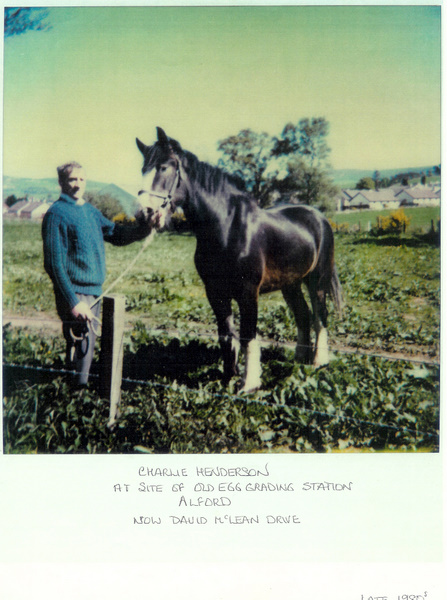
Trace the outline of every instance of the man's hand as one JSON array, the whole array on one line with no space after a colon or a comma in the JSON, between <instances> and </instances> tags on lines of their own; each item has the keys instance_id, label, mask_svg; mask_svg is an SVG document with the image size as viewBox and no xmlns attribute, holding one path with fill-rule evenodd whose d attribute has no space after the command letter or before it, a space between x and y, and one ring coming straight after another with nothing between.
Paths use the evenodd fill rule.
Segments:
<instances>
[{"instance_id":1,"label":"man's hand","mask_svg":"<svg viewBox=\"0 0 447 600\"><path fill-rule=\"evenodd\" d=\"M152 223L153 211L150 209L141 209L136 212L135 216L139 229L144 236L146 236L150 234L152 230Z\"/></svg>"},{"instance_id":2,"label":"man's hand","mask_svg":"<svg viewBox=\"0 0 447 600\"><path fill-rule=\"evenodd\" d=\"M90 308L86 302L81 301L71 311L73 315L76 319L90 322L93 320L94 316Z\"/></svg>"}]
</instances>

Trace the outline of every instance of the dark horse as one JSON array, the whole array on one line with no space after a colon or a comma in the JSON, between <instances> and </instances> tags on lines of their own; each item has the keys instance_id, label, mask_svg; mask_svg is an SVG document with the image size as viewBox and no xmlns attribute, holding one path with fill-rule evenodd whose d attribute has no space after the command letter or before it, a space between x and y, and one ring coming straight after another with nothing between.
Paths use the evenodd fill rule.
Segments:
<instances>
[{"instance_id":1,"label":"dark horse","mask_svg":"<svg viewBox=\"0 0 447 600\"><path fill-rule=\"evenodd\" d=\"M261 382L260 348L256 338L259 294L280 290L294 315L298 330L296 353L297 360L319 366L328 363L327 320L326 294L330 294L337 308L341 309L341 290L334 262L334 239L332 230L326 218L317 210L305 205L281 206L266 210L260 208L253 197L244 190L244 183L218 168L202 162L194 154L183 150L178 142L168 137L161 128L157 128L158 140L153 146L147 146L137 139L137 145L143 155L143 185L138 198L156 228L161 229L175 208L181 206L197 241L195 264L198 272L204 283L208 299L217 319L219 340L223 355L225 384L236 374L239 346L233 322L231 302L235 298L240 310L240 340L245 352L245 370L242 391L246 392L260 388ZM310 338L311 314L301 288L302 281L308 288L312 305L316 338L313 352Z\"/></svg>"}]
</instances>

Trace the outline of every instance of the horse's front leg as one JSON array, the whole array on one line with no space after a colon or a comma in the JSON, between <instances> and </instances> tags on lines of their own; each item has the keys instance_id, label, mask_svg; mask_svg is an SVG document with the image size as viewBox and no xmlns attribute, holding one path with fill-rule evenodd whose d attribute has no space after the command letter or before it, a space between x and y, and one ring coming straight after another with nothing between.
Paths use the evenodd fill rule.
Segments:
<instances>
[{"instance_id":1,"label":"horse's front leg","mask_svg":"<svg viewBox=\"0 0 447 600\"><path fill-rule=\"evenodd\" d=\"M238 359L240 347L240 344L236 336L233 320L233 316L231 314L220 323L218 322L218 329L219 341L222 353L223 361L223 384L227 386L233 376L238 375Z\"/></svg>"},{"instance_id":2,"label":"horse's front leg","mask_svg":"<svg viewBox=\"0 0 447 600\"><path fill-rule=\"evenodd\" d=\"M240 392L246 393L254 391L261 387L261 375L262 371L261 364L261 355L259 342L256 337L258 308L258 289L254 288L246 291L238 302L240 311L240 337L245 356L245 369L242 388Z\"/></svg>"},{"instance_id":3,"label":"horse's front leg","mask_svg":"<svg viewBox=\"0 0 447 600\"><path fill-rule=\"evenodd\" d=\"M216 287L207 285L206 288L208 299L216 318L218 330L219 342L221 348L223 360L223 382L226 386L233 377L238 374L238 359L240 344L236 337L231 306L231 299L216 293Z\"/></svg>"}]
</instances>

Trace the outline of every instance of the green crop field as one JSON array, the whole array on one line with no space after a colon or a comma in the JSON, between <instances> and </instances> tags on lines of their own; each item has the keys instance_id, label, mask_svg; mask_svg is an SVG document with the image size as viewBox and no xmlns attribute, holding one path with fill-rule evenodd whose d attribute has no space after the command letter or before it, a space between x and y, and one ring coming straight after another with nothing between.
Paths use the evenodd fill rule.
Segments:
<instances>
[{"instance_id":1,"label":"green crop field","mask_svg":"<svg viewBox=\"0 0 447 600\"><path fill-rule=\"evenodd\" d=\"M98 363L93 364L91 388L73 393L68 386L63 368L64 344L59 330L45 331L45 327L17 326L14 319L56 319L53 294L48 276L44 273L39 224L5 221L3 241L4 381L4 451L8 453L171 452L319 452L342 451L434 451L438 450L439 375L440 251L435 238L417 233L430 228L432 209L411 209L412 224L418 221L417 229L395 236L374 237L365 233L336 235L336 260L347 306L341 318L330 310L329 331L332 362L320 370L292 361L296 328L279 292L261 297L258 328L262 340L263 386L261 391L240 397L235 380L227 389L220 384L221 364L214 319L193 264L194 237L165 233L157 236L131 271L112 292L126 294L126 323L121 420L112 432L107 429L108 404L97 392ZM139 250L140 243L123 248L107 247L108 274L105 289L121 274Z\"/></svg>"}]
</instances>

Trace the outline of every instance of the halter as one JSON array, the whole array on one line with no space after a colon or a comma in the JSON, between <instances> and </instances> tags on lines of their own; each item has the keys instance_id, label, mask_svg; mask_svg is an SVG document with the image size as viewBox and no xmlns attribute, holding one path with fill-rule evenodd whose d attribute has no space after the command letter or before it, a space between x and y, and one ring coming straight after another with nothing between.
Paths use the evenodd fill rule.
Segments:
<instances>
[{"instance_id":1,"label":"halter","mask_svg":"<svg viewBox=\"0 0 447 600\"><path fill-rule=\"evenodd\" d=\"M148 192L148 195L151 196L163 199L163 202L160 207L161 209L165 208L171 201L173 197L173 193L178 186L180 182L180 167L178 159L177 164L175 177L171 187L167 195L157 194L152 192Z\"/></svg>"}]
</instances>

